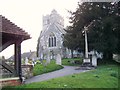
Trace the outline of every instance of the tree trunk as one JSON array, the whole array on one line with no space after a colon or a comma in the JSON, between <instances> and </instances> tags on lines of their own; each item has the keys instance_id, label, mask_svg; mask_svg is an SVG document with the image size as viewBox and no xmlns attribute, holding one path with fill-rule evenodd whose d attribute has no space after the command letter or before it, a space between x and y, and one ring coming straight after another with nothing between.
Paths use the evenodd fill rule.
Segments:
<instances>
[{"instance_id":1,"label":"tree trunk","mask_svg":"<svg viewBox=\"0 0 120 90\"><path fill-rule=\"evenodd\" d=\"M73 54L73 50L71 50L71 58L74 58Z\"/></svg>"}]
</instances>

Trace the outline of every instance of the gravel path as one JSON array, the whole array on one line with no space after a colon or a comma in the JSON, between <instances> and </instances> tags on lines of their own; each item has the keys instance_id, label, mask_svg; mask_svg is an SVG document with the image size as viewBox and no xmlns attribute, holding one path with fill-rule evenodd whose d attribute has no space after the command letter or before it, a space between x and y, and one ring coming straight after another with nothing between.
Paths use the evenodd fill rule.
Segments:
<instances>
[{"instance_id":1,"label":"gravel path","mask_svg":"<svg viewBox=\"0 0 120 90\"><path fill-rule=\"evenodd\" d=\"M35 82L39 82L47 80L54 78L60 77L73 74L76 73L84 72L88 70L75 70L76 67L74 66L64 66L64 68L59 70L48 73L36 76L35 76L31 78L26 80L25 82L26 84Z\"/></svg>"}]
</instances>

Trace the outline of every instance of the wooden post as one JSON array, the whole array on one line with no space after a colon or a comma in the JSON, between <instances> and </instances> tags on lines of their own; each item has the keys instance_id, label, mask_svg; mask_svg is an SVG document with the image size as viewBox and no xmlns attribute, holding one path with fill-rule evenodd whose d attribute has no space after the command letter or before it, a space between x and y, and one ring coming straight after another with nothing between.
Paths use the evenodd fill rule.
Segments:
<instances>
[{"instance_id":1,"label":"wooden post","mask_svg":"<svg viewBox=\"0 0 120 90\"><path fill-rule=\"evenodd\" d=\"M15 45L15 67L16 75L19 76L19 77L22 82L22 75L21 62L21 42L16 42Z\"/></svg>"}]
</instances>

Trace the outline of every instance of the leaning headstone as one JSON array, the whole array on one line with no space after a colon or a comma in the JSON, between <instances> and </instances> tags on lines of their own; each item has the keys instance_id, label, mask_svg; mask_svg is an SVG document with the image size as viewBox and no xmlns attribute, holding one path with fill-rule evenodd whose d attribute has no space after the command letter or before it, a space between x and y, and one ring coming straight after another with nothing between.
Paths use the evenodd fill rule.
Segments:
<instances>
[{"instance_id":1,"label":"leaning headstone","mask_svg":"<svg viewBox=\"0 0 120 90\"><path fill-rule=\"evenodd\" d=\"M56 64L61 65L61 56L62 55L58 54L57 53Z\"/></svg>"}]
</instances>

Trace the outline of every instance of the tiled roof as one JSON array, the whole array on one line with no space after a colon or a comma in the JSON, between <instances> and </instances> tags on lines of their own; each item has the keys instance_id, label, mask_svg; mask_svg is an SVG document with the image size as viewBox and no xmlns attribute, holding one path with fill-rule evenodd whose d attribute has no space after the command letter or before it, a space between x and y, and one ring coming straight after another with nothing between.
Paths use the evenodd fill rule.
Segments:
<instances>
[{"instance_id":1,"label":"tiled roof","mask_svg":"<svg viewBox=\"0 0 120 90\"><path fill-rule=\"evenodd\" d=\"M36 53L36 51L31 51L33 52L26 52L22 54L21 53L21 58L25 59L27 56L28 59L37 58ZM10 57L9 60L12 60L10 59L14 60L14 55Z\"/></svg>"},{"instance_id":2,"label":"tiled roof","mask_svg":"<svg viewBox=\"0 0 120 90\"><path fill-rule=\"evenodd\" d=\"M30 39L30 35L19 27L12 22L6 18L4 16L0 15L0 34L1 32L4 33L9 34L13 34L17 36L22 36L22 38L26 39Z\"/></svg>"}]
</instances>

